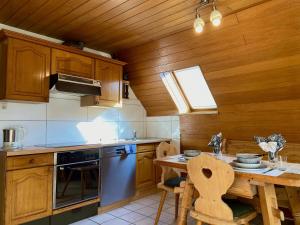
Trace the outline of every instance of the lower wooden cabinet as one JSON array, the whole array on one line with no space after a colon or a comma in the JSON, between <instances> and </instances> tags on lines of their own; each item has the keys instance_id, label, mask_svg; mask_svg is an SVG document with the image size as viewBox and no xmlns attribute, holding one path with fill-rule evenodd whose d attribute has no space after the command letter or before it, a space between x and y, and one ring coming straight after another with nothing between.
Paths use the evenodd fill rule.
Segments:
<instances>
[{"instance_id":1,"label":"lower wooden cabinet","mask_svg":"<svg viewBox=\"0 0 300 225\"><path fill-rule=\"evenodd\" d=\"M6 172L6 207L5 218L6 222L5 225L11 225L18 224L37 219L48 216L52 215L52 184L53 170L51 166L43 166L45 167L40 167L10 171Z\"/></svg>"},{"instance_id":2,"label":"lower wooden cabinet","mask_svg":"<svg viewBox=\"0 0 300 225\"><path fill-rule=\"evenodd\" d=\"M136 185L137 189L150 186L155 185L155 173L153 161L155 157L155 153L152 151L153 152L149 152L137 153L137 157L136 176Z\"/></svg>"}]
</instances>

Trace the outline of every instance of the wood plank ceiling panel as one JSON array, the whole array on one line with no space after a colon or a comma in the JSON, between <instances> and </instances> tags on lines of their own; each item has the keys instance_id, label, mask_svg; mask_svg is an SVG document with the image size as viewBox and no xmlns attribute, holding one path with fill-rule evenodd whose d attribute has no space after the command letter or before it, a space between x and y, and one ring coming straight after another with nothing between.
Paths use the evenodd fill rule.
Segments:
<instances>
[{"instance_id":1,"label":"wood plank ceiling panel","mask_svg":"<svg viewBox=\"0 0 300 225\"><path fill-rule=\"evenodd\" d=\"M84 41L88 47L113 53L123 49L140 45L152 40L165 37L191 28L195 14L195 9L199 2L199 0L135 0L4 0L0 2L0 23L2 23L23 29L61 39L68 39ZM218 0L218 8L226 15L266 0ZM203 11L203 15L207 21L208 19L210 8Z\"/></svg>"},{"instance_id":2,"label":"wood plank ceiling panel","mask_svg":"<svg viewBox=\"0 0 300 225\"><path fill-rule=\"evenodd\" d=\"M225 17L220 28L214 28L210 24L206 24L204 32L198 36L190 29L123 51L119 52L118 56L129 63L126 69L130 79L133 90L146 109L148 115L153 116L172 114L176 113L176 107L172 110L168 101L169 97L163 90L163 84L159 76L160 72L200 65L205 77L218 105L218 115L180 115L181 140L183 149L194 148L208 150L207 144L212 134L222 131L226 138L251 141L254 135L266 136L275 132L282 133L289 142L300 142L300 79L299 75L300 71L300 4L293 0L273 0L241 11ZM241 2L232 3L237 8Z\"/></svg>"}]
</instances>

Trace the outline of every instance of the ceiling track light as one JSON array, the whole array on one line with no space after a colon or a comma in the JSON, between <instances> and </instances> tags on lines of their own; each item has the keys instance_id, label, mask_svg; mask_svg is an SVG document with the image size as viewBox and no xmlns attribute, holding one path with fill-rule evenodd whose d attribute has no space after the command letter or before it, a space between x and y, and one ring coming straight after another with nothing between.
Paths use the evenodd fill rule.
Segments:
<instances>
[{"instance_id":1,"label":"ceiling track light","mask_svg":"<svg viewBox=\"0 0 300 225\"><path fill-rule=\"evenodd\" d=\"M215 2L217 0L200 0L200 6L196 8L196 17L194 21L194 28L195 32L200 33L203 31L205 25L205 21L201 18L199 11L201 9L205 8L209 6L212 6L212 11L210 15L210 21L213 25L214 26L218 26L221 24L222 18L222 14L217 10Z\"/></svg>"}]
</instances>

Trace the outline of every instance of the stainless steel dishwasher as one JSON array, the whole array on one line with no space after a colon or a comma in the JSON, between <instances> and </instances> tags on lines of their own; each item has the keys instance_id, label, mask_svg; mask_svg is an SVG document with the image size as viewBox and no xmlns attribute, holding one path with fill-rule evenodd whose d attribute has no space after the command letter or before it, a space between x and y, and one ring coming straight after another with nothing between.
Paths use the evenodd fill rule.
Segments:
<instances>
[{"instance_id":1,"label":"stainless steel dishwasher","mask_svg":"<svg viewBox=\"0 0 300 225\"><path fill-rule=\"evenodd\" d=\"M106 206L119 201L129 198L135 194L135 185L136 163L136 145L124 145L120 146L105 147L101 149L102 153L102 157L101 184L101 206Z\"/></svg>"}]
</instances>

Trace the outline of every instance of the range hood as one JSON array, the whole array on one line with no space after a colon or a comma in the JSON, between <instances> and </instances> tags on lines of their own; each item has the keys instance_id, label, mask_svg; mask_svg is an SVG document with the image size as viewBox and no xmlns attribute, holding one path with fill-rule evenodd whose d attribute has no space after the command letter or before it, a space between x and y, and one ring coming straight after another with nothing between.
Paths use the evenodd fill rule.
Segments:
<instances>
[{"instance_id":1,"label":"range hood","mask_svg":"<svg viewBox=\"0 0 300 225\"><path fill-rule=\"evenodd\" d=\"M97 80L70 75L59 73L54 74L50 75L50 91L54 93L60 92L62 93L75 95L80 96L84 96L88 95L99 96L101 95L101 82Z\"/></svg>"}]
</instances>

